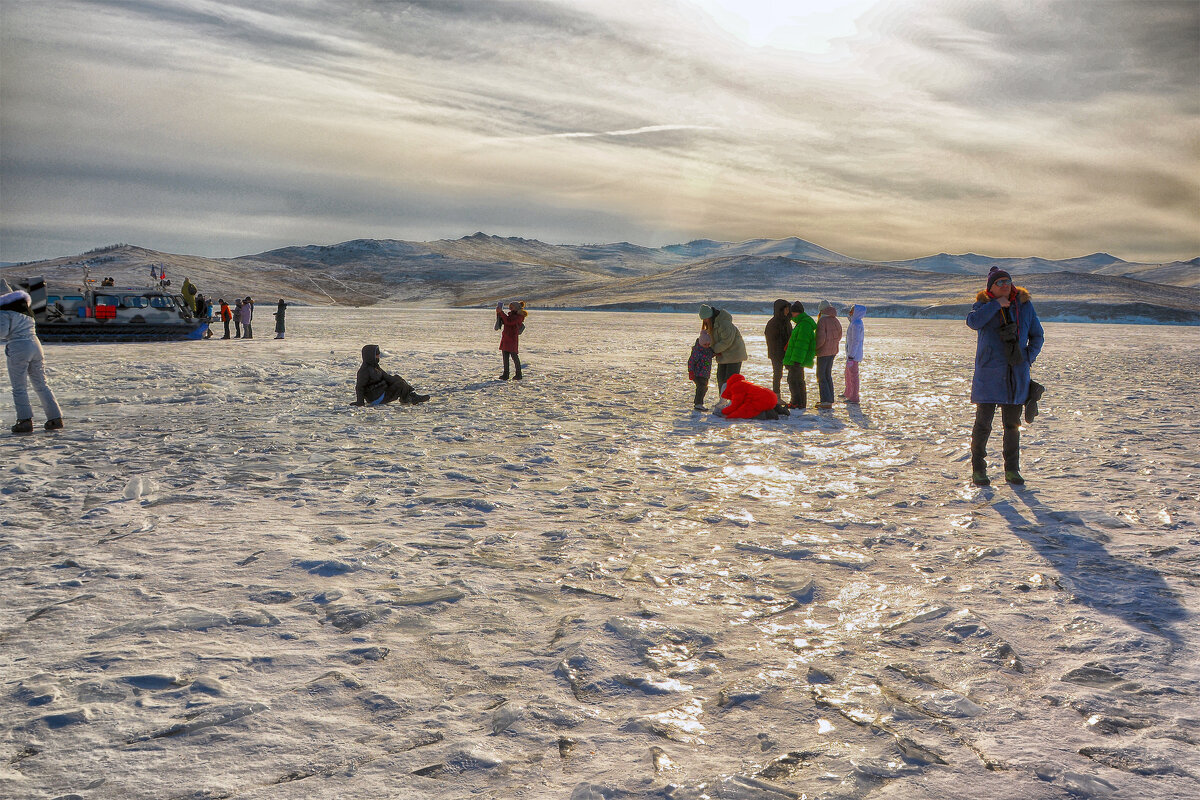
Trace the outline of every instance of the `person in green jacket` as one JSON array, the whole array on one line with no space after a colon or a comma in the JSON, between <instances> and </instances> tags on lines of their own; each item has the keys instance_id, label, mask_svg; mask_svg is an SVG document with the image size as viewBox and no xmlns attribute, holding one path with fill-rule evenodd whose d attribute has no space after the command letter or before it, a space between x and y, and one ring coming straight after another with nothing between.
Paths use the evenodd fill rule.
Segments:
<instances>
[{"instance_id":1,"label":"person in green jacket","mask_svg":"<svg viewBox=\"0 0 1200 800\"><path fill-rule=\"evenodd\" d=\"M814 366L816 344L816 322L806 314L802 302L796 301L791 304L790 311L794 326L782 361L787 370L787 379L790 395L789 408L803 409L807 407L807 399L804 368Z\"/></svg>"},{"instance_id":2,"label":"person in green jacket","mask_svg":"<svg viewBox=\"0 0 1200 800\"><path fill-rule=\"evenodd\" d=\"M718 366L716 374L719 390L723 392L725 383L732 374L740 374L742 362L747 359L747 350L740 330L734 325L731 314L727 311L706 304L700 306L699 315L701 319L712 320L712 346Z\"/></svg>"}]
</instances>

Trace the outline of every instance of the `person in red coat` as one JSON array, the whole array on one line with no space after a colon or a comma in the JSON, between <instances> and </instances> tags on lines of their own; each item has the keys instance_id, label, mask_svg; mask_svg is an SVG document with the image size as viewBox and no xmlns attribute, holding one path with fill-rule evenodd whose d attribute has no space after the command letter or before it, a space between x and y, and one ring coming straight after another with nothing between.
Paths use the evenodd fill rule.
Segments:
<instances>
[{"instance_id":1,"label":"person in red coat","mask_svg":"<svg viewBox=\"0 0 1200 800\"><path fill-rule=\"evenodd\" d=\"M771 390L752 383L736 372L728 378L725 389L721 396L731 403L720 411L726 418L737 419L752 419L764 412L774 410L779 403L778 396Z\"/></svg>"},{"instance_id":2,"label":"person in red coat","mask_svg":"<svg viewBox=\"0 0 1200 800\"><path fill-rule=\"evenodd\" d=\"M507 381L510 377L510 359L515 365L515 373L512 377L517 380L522 380L522 366L518 356L519 336L523 329L525 319L528 315L523 302L512 301L509 305L509 313L504 313L502 303L498 303L496 308L497 322L497 328L503 330L499 348L503 354L503 373L499 378Z\"/></svg>"}]
</instances>

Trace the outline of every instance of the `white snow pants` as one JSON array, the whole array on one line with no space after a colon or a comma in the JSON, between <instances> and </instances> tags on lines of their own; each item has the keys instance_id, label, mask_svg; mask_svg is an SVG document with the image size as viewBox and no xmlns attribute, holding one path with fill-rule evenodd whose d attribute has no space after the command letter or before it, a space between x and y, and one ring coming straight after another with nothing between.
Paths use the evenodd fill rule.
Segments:
<instances>
[{"instance_id":1,"label":"white snow pants","mask_svg":"<svg viewBox=\"0 0 1200 800\"><path fill-rule=\"evenodd\" d=\"M32 382L33 387L39 398L48 420L62 417L62 413L53 393L46 382L44 372L44 355L40 342L35 339L17 339L9 342L6 346L7 366L18 420L32 419L33 412L28 393L28 383Z\"/></svg>"}]
</instances>

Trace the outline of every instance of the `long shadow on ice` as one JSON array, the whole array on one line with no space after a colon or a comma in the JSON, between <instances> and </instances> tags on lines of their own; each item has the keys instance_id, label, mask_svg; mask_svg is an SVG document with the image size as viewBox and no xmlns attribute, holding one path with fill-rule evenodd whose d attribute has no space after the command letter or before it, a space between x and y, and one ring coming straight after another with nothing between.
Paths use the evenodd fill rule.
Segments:
<instances>
[{"instance_id":1,"label":"long shadow on ice","mask_svg":"<svg viewBox=\"0 0 1200 800\"><path fill-rule=\"evenodd\" d=\"M1165 638L1173 648L1181 644L1183 639L1171 626L1186 619L1186 611L1159 573L1109 553L1098 538L1104 535L1090 529L1077 520L1079 514L1054 510L1040 502L1035 492L1026 488L1012 487L1034 517L1031 521L1009 501L1003 500L993 504L1015 534L1028 543L1057 570L1079 602L1106 614L1119 618L1142 631Z\"/></svg>"}]
</instances>

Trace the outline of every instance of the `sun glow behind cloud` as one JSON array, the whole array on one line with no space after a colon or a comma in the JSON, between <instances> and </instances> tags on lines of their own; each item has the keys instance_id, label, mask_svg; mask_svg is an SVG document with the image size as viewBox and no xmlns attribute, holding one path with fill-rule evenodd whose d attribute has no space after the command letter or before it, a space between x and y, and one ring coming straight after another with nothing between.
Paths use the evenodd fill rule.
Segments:
<instances>
[{"instance_id":1,"label":"sun glow behind cloud","mask_svg":"<svg viewBox=\"0 0 1200 800\"><path fill-rule=\"evenodd\" d=\"M828 53L836 40L850 37L858 32L857 21L867 10L879 4L879 0L688 0L711 16L720 27L752 47L770 47L818 55Z\"/></svg>"}]
</instances>

